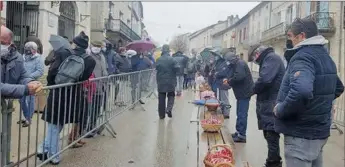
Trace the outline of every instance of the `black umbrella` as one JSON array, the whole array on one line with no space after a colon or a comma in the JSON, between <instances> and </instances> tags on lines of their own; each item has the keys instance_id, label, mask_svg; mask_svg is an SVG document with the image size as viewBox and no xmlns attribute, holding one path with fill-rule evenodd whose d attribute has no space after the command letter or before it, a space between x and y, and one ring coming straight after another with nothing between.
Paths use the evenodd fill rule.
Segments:
<instances>
[{"instance_id":1,"label":"black umbrella","mask_svg":"<svg viewBox=\"0 0 345 167\"><path fill-rule=\"evenodd\" d=\"M51 34L50 37L49 42L52 46L54 51L55 51L62 49L70 49L70 45L69 41L61 36Z\"/></svg>"}]
</instances>

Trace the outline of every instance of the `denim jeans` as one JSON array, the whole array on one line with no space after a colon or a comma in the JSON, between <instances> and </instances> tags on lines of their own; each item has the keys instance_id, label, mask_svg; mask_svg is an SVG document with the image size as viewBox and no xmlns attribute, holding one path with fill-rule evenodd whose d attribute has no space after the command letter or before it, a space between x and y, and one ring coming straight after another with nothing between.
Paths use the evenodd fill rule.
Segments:
<instances>
[{"instance_id":1,"label":"denim jeans","mask_svg":"<svg viewBox=\"0 0 345 167\"><path fill-rule=\"evenodd\" d=\"M30 122L31 122L31 119L35 109L35 96L24 96L24 97L20 99L20 103L23 111L23 114L26 120Z\"/></svg>"},{"instance_id":2,"label":"denim jeans","mask_svg":"<svg viewBox=\"0 0 345 167\"><path fill-rule=\"evenodd\" d=\"M47 129L47 133L43 142L38 147L38 151L36 151L40 154L48 153L48 157L50 157L54 155L60 151L59 141L60 139L60 133L63 127L62 125L57 125L49 123L48 124ZM60 155L57 155L56 157L51 160L54 162L60 162Z\"/></svg>"},{"instance_id":3,"label":"denim jeans","mask_svg":"<svg viewBox=\"0 0 345 167\"><path fill-rule=\"evenodd\" d=\"M237 102L236 114L237 114L236 126L236 130L239 137L245 139L246 137L247 123L248 113L250 98L246 99L238 99Z\"/></svg>"},{"instance_id":4,"label":"denim jeans","mask_svg":"<svg viewBox=\"0 0 345 167\"><path fill-rule=\"evenodd\" d=\"M286 163L286 167L323 167L323 158L322 154L324 145L327 143L327 139L317 140L311 140L299 138L288 136L284 136L285 159Z\"/></svg>"},{"instance_id":5,"label":"denim jeans","mask_svg":"<svg viewBox=\"0 0 345 167\"><path fill-rule=\"evenodd\" d=\"M183 75L181 76L176 76L177 80L177 84L175 90L177 93L181 93L182 91L183 84L184 80L184 76Z\"/></svg>"},{"instance_id":6,"label":"denim jeans","mask_svg":"<svg viewBox=\"0 0 345 167\"><path fill-rule=\"evenodd\" d=\"M219 93L219 97L218 98L221 103L222 103L221 108L222 112L224 116L229 116L230 110L230 108L228 106L230 105L229 100L229 94L228 90L224 90L218 89Z\"/></svg>"}]
</instances>

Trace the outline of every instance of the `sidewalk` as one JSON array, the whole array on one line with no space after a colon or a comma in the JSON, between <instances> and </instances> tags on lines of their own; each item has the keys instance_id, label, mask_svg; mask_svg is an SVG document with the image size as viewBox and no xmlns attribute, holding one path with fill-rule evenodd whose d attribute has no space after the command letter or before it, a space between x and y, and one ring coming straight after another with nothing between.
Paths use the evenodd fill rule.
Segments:
<instances>
[{"instance_id":1,"label":"sidewalk","mask_svg":"<svg viewBox=\"0 0 345 167\"><path fill-rule=\"evenodd\" d=\"M102 167L185 167L188 160L186 155L191 114L194 106L188 102L194 99L194 93L187 92L181 97L176 98L173 118L160 121L157 114L157 99L145 100L148 102L143 106L146 110L145 112L138 106L133 110L128 111L113 119L111 123L118 134L117 138L113 138L109 135L97 137L86 141L88 142L85 147L77 149L71 149L62 155L63 159L59 166L64 167L93 167L97 166ZM248 161L252 167L261 167L265 160L267 153L266 144L261 131L257 130L257 124L254 101L252 100L249 111L247 140L247 144L236 144L236 152L239 154L242 161ZM337 131L333 131L331 136L324 150L324 167L339 167L344 166L344 135L339 135ZM227 127L234 133L236 116L235 111L236 107L235 98L230 90L231 98L231 119L227 122ZM282 154L283 156L283 138L281 138Z\"/></svg>"}]
</instances>

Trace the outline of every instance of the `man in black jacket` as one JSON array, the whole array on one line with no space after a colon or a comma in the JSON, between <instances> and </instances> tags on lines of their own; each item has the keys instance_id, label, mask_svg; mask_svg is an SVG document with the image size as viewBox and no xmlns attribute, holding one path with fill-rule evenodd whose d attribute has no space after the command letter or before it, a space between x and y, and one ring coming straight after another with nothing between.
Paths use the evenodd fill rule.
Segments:
<instances>
[{"instance_id":1,"label":"man in black jacket","mask_svg":"<svg viewBox=\"0 0 345 167\"><path fill-rule=\"evenodd\" d=\"M236 125L236 132L232 135L234 142L241 142L245 143L246 141L247 119L250 99L253 93L253 88L254 84L252 76L249 68L246 62L242 60L236 55L232 52L228 52L223 56L227 64L231 69L232 74L230 74L229 78L224 82L230 85L233 89L234 94L237 100L237 107L236 112L237 116Z\"/></svg>"},{"instance_id":2,"label":"man in black jacket","mask_svg":"<svg viewBox=\"0 0 345 167\"><path fill-rule=\"evenodd\" d=\"M274 118L273 109L276 103L278 92L284 76L285 72L285 67L282 58L275 53L273 48L261 45L255 45L250 48L248 54L249 61L253 61L255 64L259 65L259 77L255 83L254 92L257 96L256 103L256 109L258 121L258 126L260 130L263 130L263 133L268 145L268 156L266 160L266 167L281 167L282 165L280 153L280 149L279 142L280 137L279 133L275 132L274 124L275 124Z\"/></svg>"}]
</instances>

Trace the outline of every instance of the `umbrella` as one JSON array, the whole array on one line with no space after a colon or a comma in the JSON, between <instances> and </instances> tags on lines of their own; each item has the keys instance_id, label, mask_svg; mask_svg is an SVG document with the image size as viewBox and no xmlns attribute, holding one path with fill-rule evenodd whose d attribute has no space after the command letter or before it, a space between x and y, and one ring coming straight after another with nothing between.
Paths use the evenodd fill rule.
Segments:
<instances>
[{"instance_id":1,"label":"umbrella","mask_svg":"<svg viewBox=\"0 0 345 167\"><path fill-rule=\"evenodd\" d=\"M68 49L70 48L70 44L69 41L61 36L51 34L50 37L49 42L52 46L54 51L56 51L62 49Z\"/></svg>"},{"instance_id":2,"label":"umbrella","mask_svg":"<svg viewBox=\"0 0 345 167\"><path fill-rule=\"evenodd\" d=\"M211 59L214 58L215 55L217 55L221 56L220 52L220 48L205 48L201 53L200 51L200 55L203 61L206 62L210 62Z\"/></svg>"},{"instance_id":3,"label":"umbrella","mask_svg":"<svg viewBox=\"0 0 345 167\"><path fill-rule=\"evenodd\" d=\"M125 47L128 49L129 49L137 51L150 51L155 48L157 47L150 41L144 40L137 40L139 41L134 41L130 43Z\"/></svg>"}]
</instances>

